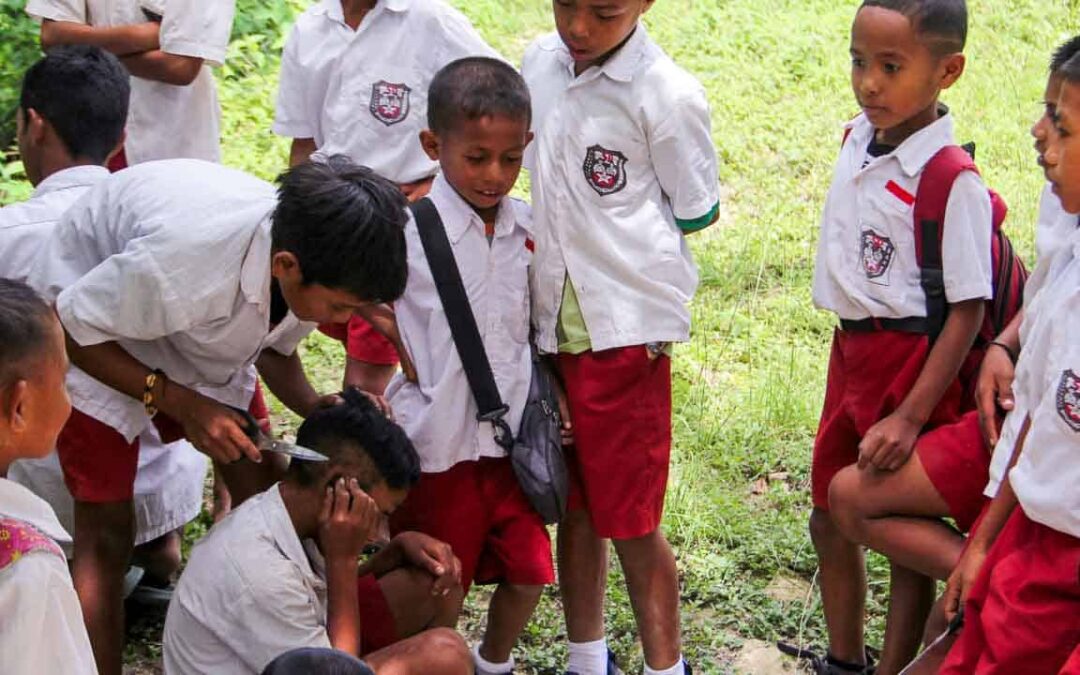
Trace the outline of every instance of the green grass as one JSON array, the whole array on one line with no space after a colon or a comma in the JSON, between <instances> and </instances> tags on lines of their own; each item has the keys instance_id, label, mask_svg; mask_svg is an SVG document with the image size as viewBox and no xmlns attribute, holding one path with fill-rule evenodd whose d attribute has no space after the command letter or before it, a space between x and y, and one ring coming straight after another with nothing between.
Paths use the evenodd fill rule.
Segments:
<instances>
[{"instance_id":1,"label":"green grass","mask_svg":"<svg viewBox=\"0 0 1080 675\"><path fill-rule=\"evenodd\" d=\"M824 387L824 370L832 317L812 309L809 292L819 213L839 144L841 124L857 112L848 83L847 40L855 3L826 0L660 0L645 18L651 34L677 61L700 78L709 92L725 197L721 224L692 240L703 283L693 306L693 340L676 351L674 467L664 526L677 550L683 582L686 652L703 674L731 672L730 659L743 640L791 638L820 643L824 629L815 593L809 602L773 600L765 589L777 575L811 580L817 563L806 533L810 450ZM955 112L960 140L976 140L982 173L1012 206L1007 229L1029 258L1041 180L1027 130L1039 113L1049 49L1080 29L1080 1L1065 0L972 0L967 72L943 98ZM270 133L284 5L277 3L258 17L265 28L239 31L220 79L223 106L225 161L270 179L286 164L287 144ZM549 4L536 0L456 0L488 41L516 63L530 39L552 29ZM528 672L553 672L563 665L565 638L555 591L548 592L519 652ZM613 570L608 610L610 634L625 666L640 668L640 650L618 572ZM341 350L318 335L304 345L305 360L315 379L329 390L340 381ZM883 561L872 559L871 641L880 641L885 583ZM463 624L474 631L482 623L481 603L473 601ZM10 190L17 165L0 174L0 191Z\"/></svg>"}]
</instances>

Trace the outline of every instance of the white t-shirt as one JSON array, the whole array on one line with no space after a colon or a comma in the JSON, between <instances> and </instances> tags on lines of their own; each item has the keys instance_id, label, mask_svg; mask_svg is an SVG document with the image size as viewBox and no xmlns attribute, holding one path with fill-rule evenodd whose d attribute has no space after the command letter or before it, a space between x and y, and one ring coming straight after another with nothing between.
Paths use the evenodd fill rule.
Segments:
<instances>
[{"instance_id":1,"label":"white t-shirt","mask_svg":"<svg viewBox=\"0 0 1080 675\"><path fill-rule=\"evenodd\" d=\"M557 351L556 327L566 278L573 284L594 351L655 342L685 341L689 338L690 316L688 307L698 284L697 272L678 222L707 219L719 203L717 159L710 132L710 113L704 90L696 79L673 62L639 25L624 46L610 60L575 77L572 58L557 34L541 37L527 49L521 70L531 90L535 139L525 154L531 177L536 248L531 275L533 318L541 351Z\"/></svg>"},{"instance_id":2,"label":"white t-shirt","mask_svg":"<svg viewBox=\"0 0 1080 675\"><path fill-rule=\"evenodd\" d=\"M393 304L401 335L416 367L419 383L410 384L399 373L389 386L386 394L397 420L415 445L426 473L442 472L461 462L507 454L494 441L492 424L476 420L478 410L454 342L414 220L410 217L406 230L408 258L408 282L404 295ZM503 402L510 408L505 420L516 433L531 383L532 363L529 345L529 310L528 267L532 255L529 249L530 210L526 203L505 197L501 204L490 244L486 238L484 222L440 174L435 180L429 195L442 219Z\"/></svg>"},{"instance_id":3,"label":"white t-shirt","mask_svg":"<svg viewBox=\"0 0 1080 675\"><path fill-rule=\"evenodd\" d=\"M132 76L129 116L126 129L125 154L130 165L158 159L189 158L220 161L220 112L215 83L210 67L222 65L226 57L235 7L235 0L169 0L163 12L159 40L161 50L168 53L205 59L204 65L191 85L178 86ZM36 19L72 22L105 27L147 22L138 0L27 0L26 12Z\"/></svg>"},{"instance_id":4,"label":"white t-shirt","mask_svg":"<svg viewBox=\"0 0 1080 675\"><path fill-rule=\"evenodd\" d=\"M427 157L420 146L419 132L427 127L427 89L436 72L454 60L470 56L501 57L485 43L465 16L441 0L379 0L340 54L324 87L321 73L309 78L301 64L311 58L300 51L312 43L315 49L335 49L335 39L320 40L316 34L310 40L296 40L295 60L287 47L283 60L280 100L290 100L288 118L292 123L303 117L303 124L322 140L317 156L343 154L397 183L414 182L434 175L438 164Z\"/></svg>"},{"instance_id":5,"label":"white t-shirt","mask_svg":"<svg viewBox=\"0 0 1080 675\"><path fill-rule=\"evenodd\" d=\"M56 301L57 311L69 336L82 346L114 341L146 366L163 369L169 379L231 406L247 408L255 388L252 365L265 348L289 355L315 325L299 321L291 312L271 331L269 326L271 303L271 215L277 201L274 186L239 171L204 161L180 159L143 164L112 175L66 213L43 251L29 283L48 299ZM74 407L115 429L131 441L150 424L141 402L108 387L74 367L66 380Z\"/></svg>"},{"instance_id":6,"label":"white t-shirt","mask_svg":"<svg viewBox=\"0 0 1080 675\"><path fill-rule=\"evenodd\" d=\"M1052 256L1080 225L1080 217L1065 211L1059 198L1053 193L1052 184L1048 183L1041 194L1039 215L1036 227L1036 251L1038 264Z\"/></svg>"},{"instance_id":7,"label":"white t-shirt","mask_svg":"<svg viewBox=\"0 0 1080 675\"><path fill-rule=\"evenodd\" d=\"M817 307L834 312L842 319L926 317L926 301L916 257L913 206L923 168L942 147L954 144L952 116L947 114L911 136L889 154L867 160L874 127L862 114L849 124L850 132L838 159L822 217L812 296ZM978 174L966 171L957 178L947 201L942 238L942 259L947 303L991 298L991 249L992 217L989 193Z\"/></svg>"}]
</instances>

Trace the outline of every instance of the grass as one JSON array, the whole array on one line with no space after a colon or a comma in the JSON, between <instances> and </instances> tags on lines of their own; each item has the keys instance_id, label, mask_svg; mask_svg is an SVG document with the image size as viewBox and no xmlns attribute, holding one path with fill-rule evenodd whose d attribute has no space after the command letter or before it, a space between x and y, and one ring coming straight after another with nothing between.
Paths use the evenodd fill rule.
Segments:
<instances>
[{"instance_id":1,"label":"grass","mask_svg":"<svg viewBox=\"0 0 1080 675\"><path fill-rule=\"evenodd\" d=\"M840 140L840 125L857 111L848 83L847 39L855 2L828 0L661 0L645 18L651 34L673 58L701 79L709 92L725 197L721 224L692 240L703 283L693 304L693 341L677 349L675 373L675 451L664 527L676 549L683 578L686 654L702 673L732 673L732 658L745 640L793 639L821 644L823 625L816 594L779 600L768 588L777 577L811 582L817 564L806 533L810 450L823 392L827 346L834 319L812 308L809 292L818 218ZM956 113L959 139L976 141L983 175L1011 204L1007 229L1030 260L1040 178L1026 130L1039 114L1049 49L1080 29L1080 1L1065 0L972 0L967 73L943 98ZM282 35L262 33L238 36L219 78L224 116L225 162L271 179L286 163L287 143L269 134ZM533 37L552 29L549 4L532 0L456 0L487 40L515 63ZM564 664L564 635L556 592L549 591L519 651L526 672L555 672ZM607 608L611 638L626 667L640 668L640 650L619 573L614 569ZM329 390L340 381L341 350L317 335L304 343L304 358L315 380ZM873 558L870 627L871 642L880 642L886 586L883 561ZM482 623L481 603L473 599L463 625L474 632ZM10 190L19 167L10 163L0 169L0 190Z\"/></svg>"}]
</instances>

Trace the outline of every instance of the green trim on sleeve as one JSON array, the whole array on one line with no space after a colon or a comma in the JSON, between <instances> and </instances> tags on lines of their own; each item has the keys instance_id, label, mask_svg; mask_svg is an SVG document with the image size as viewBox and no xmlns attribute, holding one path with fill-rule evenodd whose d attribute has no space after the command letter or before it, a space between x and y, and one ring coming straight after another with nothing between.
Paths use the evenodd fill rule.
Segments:
<instances>
[{"instance_id":1,"label":"green trim on sleeve","mask_svg":"<svg viewBox=\"0 0 1080 675\"><path fill-rule=\"evenodd\" d=\"M702 230L711 225L718 216L719 208L719 201L706 214L698 218L685 220L676 218L676 225L685 233L690 233Z\"/></svg>"}]
</instances>

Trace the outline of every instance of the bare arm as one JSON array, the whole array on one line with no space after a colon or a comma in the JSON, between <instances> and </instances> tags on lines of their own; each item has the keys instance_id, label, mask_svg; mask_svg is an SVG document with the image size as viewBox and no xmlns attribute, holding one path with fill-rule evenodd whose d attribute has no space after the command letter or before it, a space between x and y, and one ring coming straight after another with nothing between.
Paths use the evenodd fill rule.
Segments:
<instances>
[{"instance_id":1,"label":"bare arm","mask_svg":"<svg viewBox=\"0 0 1080 675\"><path fill-rule=\"evenodd\" d=\"M308 379L297 351L289 356L285 356L271 349L266 349L260 355L255 364L259 373L270 390L280 401L299 416L306 417L320 405L320 397Z\"/></svg>"},{"instance_id":2,"label":"bare arm","mask_svg":"<svg viewBox=\"0 0 1080 675\"><path fill-rule=\"evenodd\" d=\"M122 57L122 62L132 75L143 78L178 86L186 86L195 81L205 61L201 58L173 54L158 50L149 51Z\"/></svg>"},{"instance_id":3,"label":"bare arm","mask_svg":"<svg viewBox=\"0 0 1080 675\"><path fill-rule=\"evenodd\" d=\"M289 164L290 168L304 163L308 161L317 148L313 138L297 138L292 141L290 153Z\"/></svg>"},{"instance_id":4,"label":"bare arm","mask_svg":"<svg viewBox=\"0 0 1080 675\"><path fill-rule=\"evenodd\" d=\"M96 46L121 57L159 49L159 24L152 22L146 22L121 26L101 27L66 21L55 21L46 19L42 22L40 32L41 47L46 51L58 46L78 44Z\"/></svg>"},{"instance_id":5,"label":"bare arm","mask_svg":"<svg viewBox=\"0 0 1080 675\"><path fill-rule=\"evenodd\" d=\"M357 579L357 562L362 548L375 532L380 513L374 501L360 489L355 478L347 480L342 478L326 490L323 508L320 514L320 546L325 556L328 592L327 631L332 647L359 657L360 650L361 618L359 609Z\"/></svg>"}]
</instances>

